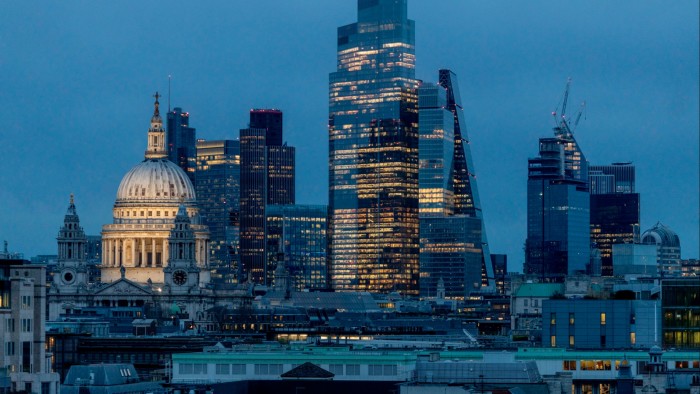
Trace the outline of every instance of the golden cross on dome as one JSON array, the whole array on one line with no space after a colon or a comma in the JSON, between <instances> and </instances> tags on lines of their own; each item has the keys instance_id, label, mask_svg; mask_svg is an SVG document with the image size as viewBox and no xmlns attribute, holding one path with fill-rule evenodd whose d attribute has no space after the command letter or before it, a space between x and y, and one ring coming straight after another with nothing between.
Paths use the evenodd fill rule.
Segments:
<instances>
[{"instance_id":1,"label":"golden cross on dome","mask_svg":"<svg viewBox=\"0 0 700 394\"><path fill-rule=\"evenodd\" d=\"M70 204L73 205L74 203L74 195L72 192L70 195Z\"/></svg>"}]
</instances>

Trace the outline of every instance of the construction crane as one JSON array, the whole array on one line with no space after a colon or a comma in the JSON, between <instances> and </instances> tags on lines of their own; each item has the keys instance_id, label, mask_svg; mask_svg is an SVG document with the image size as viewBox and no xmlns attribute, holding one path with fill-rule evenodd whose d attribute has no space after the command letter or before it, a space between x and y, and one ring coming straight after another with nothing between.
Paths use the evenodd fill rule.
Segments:
<instances>
[{"instance_id":1,"label":"construction crane","mask_svg":"<svg viewBox=\"0 0 700 394\"><path fill-rule=\"evenodd\" d=\"M566 112L571 82L571 78L568 77L561 105L561 112L560 119L557 115L559 105L552 113L555 123L555 133L559 135L563 134L568 135L572 135L579 123L582 115L585 109L585 101L581 104L572 127L569 120L567 117Z\"/></svg>"}]
</instances>

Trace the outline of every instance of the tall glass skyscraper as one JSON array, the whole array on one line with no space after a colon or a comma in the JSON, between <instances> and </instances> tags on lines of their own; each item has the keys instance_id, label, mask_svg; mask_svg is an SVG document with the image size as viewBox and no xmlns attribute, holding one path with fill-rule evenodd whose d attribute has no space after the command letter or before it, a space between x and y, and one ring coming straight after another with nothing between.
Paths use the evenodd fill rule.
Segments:
<instances>
[{"instance_id":1,"label":"tall glass skyscraper","mask_svg":"<svg viewBox=\"0 0 700 394\"><path fill-rule=\"evenodd\" d=\"M419 102L419 210L420 217L454 215L455 206L452 177L454 160L455 142L453 114L447 107L447 90L438 84L432 83L423 83L418 90Z\"/></svg>"},{"instance_id":2,"label":"tall glass skyscraper","mask_svg":"<svg viewBox=\"0 0 700 394\"><path fill-rule=\"evenodd\" d=\"M591 256L590 239L590 200L588 178L588 164L566 121L562 120L558 127L554 128L555 138L543 138L539 140L539 157L528 159L527 208L527 229L526 252L524 268L525 273L538 275L546 279L558 279L577 272L585 272Z\"/></svg>"},{"instance_id":3,"label":"tall glass skyscraper","mask_svg":"<svg viewBox=\"0 0 700 394\"><path fill-rule=\"evenodd\" d=\"M407 18L407 0L358 0L358 22L338 28L337 71L329 75L329 163L330 255L332 283L336 290L384 292L395 290L410 294L417 294L419 277L418 162L417 81L415 77L415 23Z\"/></svg>"},{"instance_id":4,"label":"tall glass skyscraper","mask_svg":"<svg viewBox=\"0 0 700 394\"><path fill-rule=\"evenodd\" d=\"M266 148L266 129L249 128L240 130L240 151L241 157L240 174L241 178L240 191L240 247L241 273L246 276L247 280L255 283L266 284L267 272L267 259L265 247L265 208L267 201L267 171ZM240 282L244 278L239 278Z\"/></svg>"},{"instance_id":5,"label":"tall glass skyscraper","mask_svg":"<svg viewBox=\"0 0 700 394\"><path fill-rule=\"evenodd\" d=\"M613 245L638 243L640 239L640 195L635 192L635 167L630 163L614 163L610 165L596 165L590 166L589 177L591 191L590 202L590 235L595 247L601 252L601 272L592 272L592 274L600 274L604 276L613 276Z\"/></svg>"},{"instance_id":6,"label":"tall glass skyscraper","mask_svg":"<svg viewBox=\"0 0 700 394\"><path fill-rule=\"evenodd\" d=\"M270 284L275 267L266 252L266 206L273 204L295 204L295 148L283 143L283 112L275 109L252 109L250 113L249 129L240 130L241 162L240 229L240 254L242 269L249 280L261 284Z\"/></svg>"},{"instance_id":7,"label":"tall glass skyscraper","mask_svg":"<svg viewBox=\"0 0 700 394\"><path fill-rule=\"evenodd\" d=\"M472 292L481 290L485 286L493 286L493 268L489 254L478 196L475 176L469 148L456 75L449 70L439 70L439 84L423 83L419 89L419 136L420 230L420 295L428 297L435 296L439 282L444 283L446 297L463 299Z\"/></svg>"},{"instance_id":8,"label":"tall glass skyscraper","mask_svg":"<svg viewBox=\"0 0 700 394\"><path fill-rule=\"evenodd\" d=\"M200 212L209 228L210 232L210 255L211 278L214 283L233 283L238 265L238 261L240 174L240 142L236 140L214 140L210 141L200 140L197 144L197 168L195 185Z\"/></svg>"},{"instance_id":9,"label":"tall glass skyscraper","mask_svg":"<svg viewBox=\"0 0 700 394\"><path fill-rule=\"evenodd\" d=\"M196 129L189 126L189 113L185 112L179 107L175 107L172 111L168 110L166 125L166 139L167 143L168 159L178 165L188 176L193 184L195 183L196 155Z\"/></svg>"}]
</instances>

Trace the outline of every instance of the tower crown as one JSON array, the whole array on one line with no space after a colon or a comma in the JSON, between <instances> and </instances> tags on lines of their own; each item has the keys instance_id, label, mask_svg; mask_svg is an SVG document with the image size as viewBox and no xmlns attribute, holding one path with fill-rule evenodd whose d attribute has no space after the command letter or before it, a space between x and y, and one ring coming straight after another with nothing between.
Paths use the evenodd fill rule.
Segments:
<instances>
[{"instance_id":1,"label":"tower crown","mask_svg":"<svg viewBox=\"0 0 700 394\"><path fill-rule=\"evenodd\" d=\"M158 92L155 93L154 112L151 121L151 125L148 131L148 145L145 154L145 159L161 159L167 157L165 138L165 133L161 116L159 110L159 102L158 100L160 96Z\"/></svg>"}]
</instances>

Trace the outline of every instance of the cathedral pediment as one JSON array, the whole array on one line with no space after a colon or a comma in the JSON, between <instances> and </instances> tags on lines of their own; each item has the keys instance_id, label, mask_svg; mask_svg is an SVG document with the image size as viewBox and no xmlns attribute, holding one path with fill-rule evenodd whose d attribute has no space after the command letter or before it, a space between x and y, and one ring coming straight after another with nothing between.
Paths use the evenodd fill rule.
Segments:
<instances>
[{"instance_id":1,"label":"cathedral pediment","mask_svg":"<svg viewBox=\"0 0 700 394\"><path fill-rule=\"evenodd\" d=\"M95 292L95 296L120 295L124 295L147 296L153 295L153 292L149 289L143 287L127 279L122 278L104 287Z\"/></svg>"}]
</instances>

